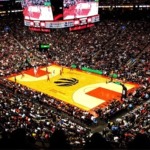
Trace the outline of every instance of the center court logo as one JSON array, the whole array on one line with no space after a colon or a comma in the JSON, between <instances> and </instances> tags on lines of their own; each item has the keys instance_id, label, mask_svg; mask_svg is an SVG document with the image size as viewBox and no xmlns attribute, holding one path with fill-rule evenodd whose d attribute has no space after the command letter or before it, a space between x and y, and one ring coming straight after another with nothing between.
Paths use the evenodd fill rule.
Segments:
<instances>
[{"instance_id":1,"label":"center court logo","mask_svg":"<svg viewBox=\"0 0 150 150\"><path fill-rule=\"evenodd\" d=\"M66 78L60 78L60 79L54 82L57 86L72 86L78 83L79 81L77 79L73 78L68 79Z\"/></svg>"}]
</instances>

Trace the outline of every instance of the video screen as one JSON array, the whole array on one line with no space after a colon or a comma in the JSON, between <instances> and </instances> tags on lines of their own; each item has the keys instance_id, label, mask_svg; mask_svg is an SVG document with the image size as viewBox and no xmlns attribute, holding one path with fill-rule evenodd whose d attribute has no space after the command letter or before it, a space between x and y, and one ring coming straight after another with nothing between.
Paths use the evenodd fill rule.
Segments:
<instances>
[{"instance_id":1,"label":"video screen","mask_svg":"<svg viewBox=\"0 0 150 150\"><path fill-rule=\"evenodd\" d=\"M24 0L24 4L23 2L22 6L24 9L23 8L24 19L31 20L47 21L49 20L49 21L53 20L53 15L52 11L51 4L50 0Z\"/></svg>"},{"instance_id":2,"label":"video screen","mask_svg":"<svg viewBox=\"0 0 150 150\"><path fill-rule=\"evenodd\" d=\"M98 14L98 0L63 0L63 16L64 20L70 19L81 18L86 17L93 16Z\"/></svg>"},{"instance_id":3,"label":"video screen","mask_svg":"<svg viewBox=\"0 0 150 150\"><path fill-rule=\"evenodd\" d=\"M33 6L49 6L47 5L51 6L51 1L49 0L22 0L22 2L21 2L23 9L24 7Z\"/></svg>"}]
</instances>

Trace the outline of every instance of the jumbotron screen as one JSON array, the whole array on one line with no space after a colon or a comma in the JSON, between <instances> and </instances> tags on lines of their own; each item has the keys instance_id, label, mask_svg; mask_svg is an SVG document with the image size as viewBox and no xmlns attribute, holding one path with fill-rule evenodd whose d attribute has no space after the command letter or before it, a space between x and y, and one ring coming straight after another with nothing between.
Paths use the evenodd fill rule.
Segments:
<instances>
[{"instance_id":1,"label":"jumbotron screen","mask_svg":"<svg viewBox=\"0 0 150 150\"><path fill-rule=\"evenodd\" d=\"M99 0L63 0L63 16L64 20L70 19L81 18L86 17L93 16L98 14L98 8Z\"/></svg>"},{"instance_id":2,"label":"jumbotron screen","mask_svg":"<svg viewBox=\"0 0 150 150\"><path fill-rule=\"evenodd\" d=\"M53 15L52 11L51 2L50 0L23 0L22 3L24 18L24 19L31 20L35 20L44 21L42 20L47 21L45 20L52 21L53 19Z\"/></svg>"}]
</instances>

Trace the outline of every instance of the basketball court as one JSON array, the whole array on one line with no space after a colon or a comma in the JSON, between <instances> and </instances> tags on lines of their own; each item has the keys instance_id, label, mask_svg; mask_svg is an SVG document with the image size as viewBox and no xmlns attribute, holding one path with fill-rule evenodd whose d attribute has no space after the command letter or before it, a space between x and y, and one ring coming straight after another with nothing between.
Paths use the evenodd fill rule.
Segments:
<instances>
[{"instance_id":1,"label":"basketball court","mask_svg":"<svg viewBox=\"0 0 150 150\"><path fill-rule=\"evenodd\" d=\"M44 93L57 99L78 107L83 110L89 111L96 107L104 107L106 106L114 99L120 100L122 92L122 86L112 82L108 83L106 82L110 80L108 78L101 75L85 72L77 69L63 68L62 70L62 67L57 65L50 65L52 66L43 67L39 67L36 74L35 75L34 69L32 69L28 70L16 75L13 75L10 77L8 79L14 82L16 81L18 83L28 87L34 90ZM131 83L125 83L126 89L127 87L128 92L138 87L138 85Z\"/></svg>"}]
</instances>

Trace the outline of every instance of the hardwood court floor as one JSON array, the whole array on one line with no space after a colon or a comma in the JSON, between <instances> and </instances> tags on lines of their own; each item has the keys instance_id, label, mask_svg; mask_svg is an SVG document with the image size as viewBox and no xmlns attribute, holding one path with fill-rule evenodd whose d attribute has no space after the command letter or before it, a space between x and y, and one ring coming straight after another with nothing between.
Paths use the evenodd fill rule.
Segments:
<instances>
[{"instance_id":1,"label":"hardwood court floor","mask_svg":"<svg viewBox=\"0 0 150 150\"><path fill-rule=\"evenodd\" d=\"M114 83L107 83L105 82L109 80L108 78L101 75L94 74L75 69L70 70L70 68L63 68L63 72L61 76L60 71L61 69L62 71L62 67L57 65L52 65L50 66L38 68L38 72L35 76L34 73L33 69L32 69L22 72L24 74L18 74L14 76L14 75L8 78L10 80L14 82L15 76L16 78L16 82L32 89L49 95L58 99L87 111L89 111L98 106L100 107L104 107L108 105L113 98L120 100L121 95L122 91L122 86L119 85ZM138 86L138 85L131 83L126 83L125 86L127 87L128 91L132 90Z\"/></svg>"}]
</instances>

